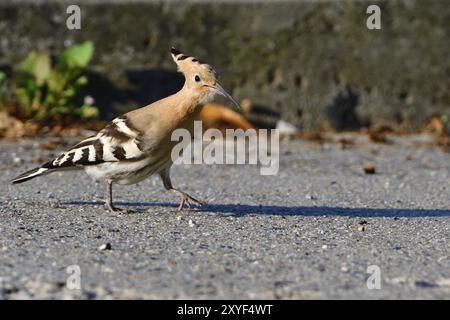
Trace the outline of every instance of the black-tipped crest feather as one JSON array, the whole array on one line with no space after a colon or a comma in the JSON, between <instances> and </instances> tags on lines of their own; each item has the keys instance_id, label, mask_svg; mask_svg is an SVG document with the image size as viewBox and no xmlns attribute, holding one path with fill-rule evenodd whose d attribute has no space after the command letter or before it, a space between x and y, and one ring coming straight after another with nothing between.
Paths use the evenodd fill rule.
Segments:
<instances>
[{"instance_id":1,"label":"black-tipped crest feather","mask_svg":"<svg viewBox=\"0 0 450 320\"><path fill-rule=\"evenodd\" d=\"M171 48L171 53L175 56L179 55L180 54L182 53L177 49L174 47Z\"/></svg>"}]
</instances>

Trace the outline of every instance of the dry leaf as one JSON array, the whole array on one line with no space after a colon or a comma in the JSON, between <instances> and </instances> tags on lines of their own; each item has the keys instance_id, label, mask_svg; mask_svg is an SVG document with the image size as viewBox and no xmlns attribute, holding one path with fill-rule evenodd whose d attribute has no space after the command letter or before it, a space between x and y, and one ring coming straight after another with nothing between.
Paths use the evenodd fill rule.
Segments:
<instances>
[{"instance_id":1,"label":"dry leaf","mask_svg":"<svg viewBox=\"0 0 450 320\"><path fill-rule=\"evenodd\" d=\"M433 117L422 130L422 132L427 133L435 133L439 135L441 135L445 134L445 129L444 125L440 119L436 117Z\"/></svg>"},{"instance_id":2,"label":"dry leaf","mask_svg":"<svg viewBox=\"0 0 450 320\"><path fill-rule=\"evenodd\" d=\"M225 106L215 103L207 103L203 108L200 114L200 118L204 123L206 128L221 128L226 127L230 128L247 130L253 127L242 115L236 112Z\"/></svg>"},{"instance_id":3,"label":"dry leaf","mask_svg":"<svg viewBox=\"0 0 450 320\"><path fill-rule=\"evenodd\" d=\"M363 166L364 173L367 174L375 174L376 172L375 166L370 163L365 163Z\"/></svg>"}]
</instances>

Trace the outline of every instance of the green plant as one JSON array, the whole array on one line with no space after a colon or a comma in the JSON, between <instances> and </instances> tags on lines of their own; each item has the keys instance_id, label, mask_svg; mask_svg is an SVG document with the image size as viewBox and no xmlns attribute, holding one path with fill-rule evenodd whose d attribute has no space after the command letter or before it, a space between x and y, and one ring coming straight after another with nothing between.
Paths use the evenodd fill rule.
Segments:
<instances>
[{"instance_id":1,"label":"green plant","mask_svg":"<svg viewBox=\"0 0 450 320\"><path fill-rule=\"evenodd\" d=\"M83 73L85 67L87 66L93 55L94 49L92 42L88 41L75 45L67 49L58 56L54 66L48 54L34 51L30 52L21 65L19 71L19 75L15 84L15 94L17 98L19 106L18 115L23 118L36 120L41 122L50 121L58 123L62 123L77 119L90 119L98 117L98 110L94 105L90 104L82 103L81 90L87 83L88 79Z\"/></svg>"}]
</instances>

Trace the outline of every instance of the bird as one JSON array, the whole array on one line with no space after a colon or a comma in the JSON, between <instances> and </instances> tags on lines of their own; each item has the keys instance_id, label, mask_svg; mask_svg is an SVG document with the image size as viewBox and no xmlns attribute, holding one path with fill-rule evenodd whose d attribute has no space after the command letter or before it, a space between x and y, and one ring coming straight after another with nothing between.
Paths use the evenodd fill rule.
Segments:
<instances>
[{"instance_id":1,"label":"bird","mask_svg":"<svg viewBox=\"0 0 450 320\"><path fill-rule=\"evenodd\" d=\"M135 184L153 175L159 175L165 189L176 194L181 198L179 210L194 204L201 206L202 202L184 192L173 187L170 176L170 170L175 159L171 159L172 150L178 142L170 140L172 132L177 129L187 129L192 134L194 127L194 121L198 120L203 106L213 100L216 94L226 97L239 109L239 105L227 91L219 84L218 73L211 65L201 62L197 58L184 54L172 46L170 53L179 71L183 74L185 79L184 84L178 92L148 105L131 111L114 119L96 134L83 140L51 160L14 178L11 182L17 184L54 172L72 169L84 169L87 174L96 180L102 180L106 182L105 205L111 211L123 211L113 205L113 199L112 190L113 184L126 185Z\"/></svg>"}]
</instances>

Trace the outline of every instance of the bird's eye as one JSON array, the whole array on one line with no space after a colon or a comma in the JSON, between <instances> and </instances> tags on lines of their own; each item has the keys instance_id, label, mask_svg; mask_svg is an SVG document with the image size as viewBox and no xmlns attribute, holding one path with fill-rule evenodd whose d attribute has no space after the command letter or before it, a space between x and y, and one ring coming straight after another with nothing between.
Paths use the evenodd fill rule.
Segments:
<instances>
[{"instance_id":1,"label":"bird's eye","mask_svg":"<svg viewBox=\"0 0 450 320\"><path fill-rule=\"evenodd\" d=\"M201 79L200 79L199 75L195 75L194 79L196 83L197 82L200 82Z\"/></svg>"}]
</instances>

